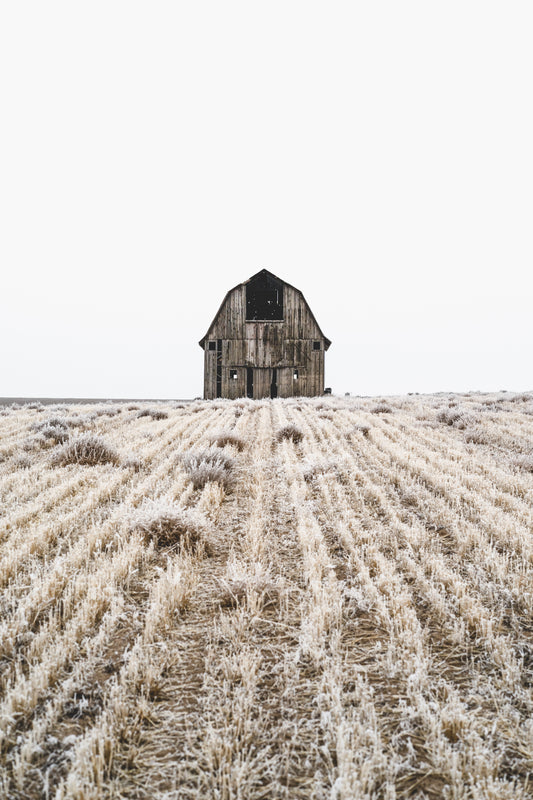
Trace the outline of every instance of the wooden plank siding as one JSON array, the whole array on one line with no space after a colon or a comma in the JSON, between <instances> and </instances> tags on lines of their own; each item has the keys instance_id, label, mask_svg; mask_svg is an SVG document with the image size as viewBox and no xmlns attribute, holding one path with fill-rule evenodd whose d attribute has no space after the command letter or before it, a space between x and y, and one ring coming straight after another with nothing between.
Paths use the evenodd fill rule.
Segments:
<instances>
[{"instance_id":1,"label":"wooden plank siding","mask_svg":"<svg viewBox=\"0 0 533 800\"><path fill-rule=\"evenodd\" d=\"M283 282L283 320L246 321L246 281L229 292L201 344L204 349L204 398L211 399L217 398L217 349L209 350L209 342L221 342L221 370L220 397L233 399L247 396L247 369L253 369L253 398L270 397L274 369L276 370L277 396L281 397L321 395L324 389L324 363L325 351L330 343L324 336L300 291ZM231 370L237 370L237 379L230 378ZM314 350L314 342L320 342L320 350ZM298 378L294 377L294 370L298 370Z\"/></svg>"}]
</instances>

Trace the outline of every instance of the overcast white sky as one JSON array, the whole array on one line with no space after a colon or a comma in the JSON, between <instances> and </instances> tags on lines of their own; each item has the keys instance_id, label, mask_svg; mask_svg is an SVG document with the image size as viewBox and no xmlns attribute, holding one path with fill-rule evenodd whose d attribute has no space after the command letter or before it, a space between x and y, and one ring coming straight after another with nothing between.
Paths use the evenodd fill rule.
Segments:
<instances>
[{"instance_id":1,"label":"overcast white sky","mask_svg":"<svg viewBox=\"0 0 533 800\"><path fill-rule=\"evenodd\" d=\"M533 6L532 2L382 1L156 2L56 2L2 2L0 6L0 396L191 397L202 393L203 353L198 345L227 290L265 267L302 290L332 346L326 356L326 383L339 393L374 394L454 390L532 389L533 137Z\"/></svg>"}]
</instances>

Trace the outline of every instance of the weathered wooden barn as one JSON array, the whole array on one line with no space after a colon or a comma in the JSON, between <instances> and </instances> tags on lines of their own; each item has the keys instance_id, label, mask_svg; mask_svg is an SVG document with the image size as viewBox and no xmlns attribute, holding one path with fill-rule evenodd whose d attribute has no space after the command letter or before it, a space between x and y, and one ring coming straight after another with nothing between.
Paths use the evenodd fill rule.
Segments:
<instances>
[{"instance_id":1,"label":"weathered wooden barn","mask_svg":"<svg viewBox=\"0 0 533 800\"><path fill-rule=\"evenodd\" d=\"M324 392L324 355L331 343L323 334L301 291L280 279L265 269L228 291L209 329L199 343L204 351L204 399L249 397L254 399L299 396L317 396Z\"/></svg>"}]
</instances>

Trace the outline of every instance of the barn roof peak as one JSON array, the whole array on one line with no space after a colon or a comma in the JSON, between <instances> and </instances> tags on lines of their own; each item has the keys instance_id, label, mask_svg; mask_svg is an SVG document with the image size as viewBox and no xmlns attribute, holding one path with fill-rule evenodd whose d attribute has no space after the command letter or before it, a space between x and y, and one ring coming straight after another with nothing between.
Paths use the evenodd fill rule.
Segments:
<instances>
[{"instance_id":1,"label":"barn roof peak","mask_svg":"<svg viewBox=\"0 0 533 800\"><path fill-rule=\"evenodd\" d=\"M259 277L259 276L266 275L277 280L282 283L287 283L284 281L269 270L265 268L263 268L253 275L247 280L242 283L246 284Z\"/></svg>"},{"instance_id":2,"label":"barn roof peak","mask_svg":"<svg viewBox=\"0 0 533 800\"><path fill-rule=\"evenodd\" d=\"M227 292L205 336L199 341L199 345L203 348L210 329L212 328L220 314L229 296L237 289L248 284L255 279L262 277L267 277L288 287L299 294L309 310L309 312L325 342L325 350L327 350L332 342L323 334L319 325L302 292L297 288L283 280L266 268L263 268L246 280L238 284Z\"/></svg>"}]
</instances>

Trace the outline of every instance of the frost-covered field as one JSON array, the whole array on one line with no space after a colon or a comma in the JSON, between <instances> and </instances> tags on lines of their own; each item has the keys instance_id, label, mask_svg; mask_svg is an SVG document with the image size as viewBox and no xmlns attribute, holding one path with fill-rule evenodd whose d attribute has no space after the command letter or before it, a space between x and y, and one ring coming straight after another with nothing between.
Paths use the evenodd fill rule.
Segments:
<instances>
[{"instance_id":1,"label":"frost-covered field","mask_svg":"<svg viewBox=\"0 0 533 800\"><path fill-rule=\"evenodd\" d=\"M533 410L533 396L498 395L199 402L190 404L15 407L0 410L0 706L1 798L203 798L241 800L287 798L475 798L481 800L533 797Z\"/></svg>"}]
</instances>

